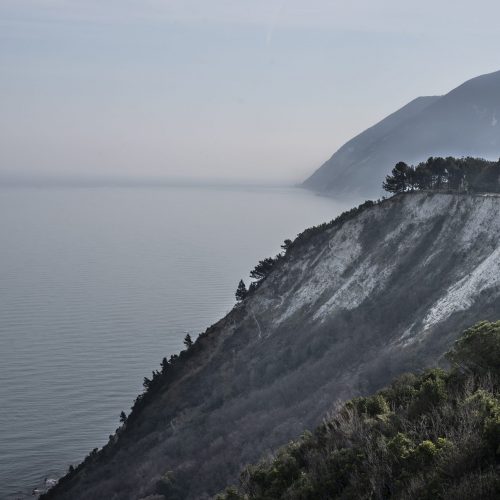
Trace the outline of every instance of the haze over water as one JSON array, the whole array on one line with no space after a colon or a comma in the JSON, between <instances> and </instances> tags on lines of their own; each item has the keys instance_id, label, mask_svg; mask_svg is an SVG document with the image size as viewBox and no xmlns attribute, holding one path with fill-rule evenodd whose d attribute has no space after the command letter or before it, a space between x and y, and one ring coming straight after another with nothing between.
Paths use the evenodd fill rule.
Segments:
<instances>
[{"instance_id":1,"label":"haze over water","mask_svg":"<svg viewBox=\"0 0 500 500\"><path fill-rule=\"evenodd\" d=\"M245 278L259 259L276 254L283 240L294 236L307 227L329 220L352 205L289 188L201 187L166 187L158 188L88 188L0 189L0 384L0 498L20 498L47 477L58 477L72 464L78 464L92 448L102 446L118 426L120 410L127 411L142 388L142 379L158 368L162 357L177 353L187 332L195 337L232 308L238 279Z\"/></svg>"}]
</instances>

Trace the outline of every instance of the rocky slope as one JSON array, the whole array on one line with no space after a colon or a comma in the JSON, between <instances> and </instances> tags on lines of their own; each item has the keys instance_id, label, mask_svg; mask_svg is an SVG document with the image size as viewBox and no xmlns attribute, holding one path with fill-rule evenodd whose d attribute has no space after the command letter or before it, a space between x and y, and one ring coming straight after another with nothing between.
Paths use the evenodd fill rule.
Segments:
<instances>
[{"instance_id":1,"label":"rocky slope","mask_svg":"<svg viewBox=\"0 0 500 500\"><path fill-rule=\"evenodd\" d=\"M244 469L238 488L230 487L216 500L341 500L345 499L368 500L377 499L488 500L500 498L500 365L500 322L492 323L483 321L463 333L447 356L453 367L448 371L437 368L430 369L421 374L406 374L399 377L388 387L374 395L350 400L317 428L279 450L272 458Z\"/></svg>"},{"instance_id":2,"label":"rocky slope","mask_svg":"<svg viewBox=\"0 0 500 500\"><path fill-rule=\"evenodd\" d=\"M398 161L413 163L425 160L430 156L478 156L496 160L500 155L500 71L472 79L442 97L421 97L351 140L343 146L322 166L303 183L304 187L319 191L337 193L357 191L366 196L379 196L379 188L385 176Z\"/></svg>"},{"instance_id":3,"label":"rocky slope","mask_svg":"<svg viewBox=\"0 0 500 500\"><path fill-rule=\"evenodd\" d=\"M500 318L500 198L489 196L453 195L420 193L397 196L317 229L305 233L291 247L258 289L199 337L195 344L169 367L169 373L101 453L93 452L82 466L62 480L45 498L70 499L208 498L236 479L242 466L257 459L318 424L338 401L377 390L401 372L436 364L455 339L454 334L477 320Z\"/></svg>"}]
</instances>

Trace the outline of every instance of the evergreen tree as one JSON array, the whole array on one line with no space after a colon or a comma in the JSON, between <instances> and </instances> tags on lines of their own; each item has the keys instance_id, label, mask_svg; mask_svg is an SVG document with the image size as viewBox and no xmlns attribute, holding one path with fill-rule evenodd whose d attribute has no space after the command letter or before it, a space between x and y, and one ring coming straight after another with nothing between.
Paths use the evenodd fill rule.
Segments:
<instances>
[{"instance_id":1,"label":"evergreen tree","mask_svg":"<svg viewBox=\"0 0 500 500\"><path fill-rule=\"evenodd\" d=\"M396 179L392 175L388 174L382 186L384 190L390 193L397 193L398 191Z\"/></svg>"},{"instance_id":2,"label":"evergreen tree","mask_svg":"<svg viewBox=\"0 0 500 500\"><path fill-rule=\"evenodd\" d=\"M240 302L246 298L248 292L245 284L243 280L241 279L236 290L235 295L237 301Z\"/></svg>"},{"instance_id":3,"label":"evergreen tree","mask_svg":"<svg viewBox=\"0 0 500 500\"><path fill-rule=\"evenodd\" d=\"M185 336L184 341L185 342L183 342L186 348L187 349L191 348L193 344L193 341L189 333Z\"/></svg>"},{"instance_id":4,"label":"evergreen tree","mask_svg":"<svg viewBox=\"0 0 500 500\"><path fill-rule=\"evenodd\" d=\"M293 242L289 239L285 239L283 245L282 243L281 247L285 252L286 253L291 246Z\"/></svg>"},{"instance_id":5,"label":"evergreen tree","mask_svg":"<svg viewBox=\"0 0 500 500\"><path fill-rule=\"evenodd\" d=\"M414 170L414 180L415 188L419 190L424 190L430 188L430 175L425 165L426 164L419 164Z\"/></svg>"},{"instance_id":6,"label":"evergreen tree","mask_svg":"<svg viewBox=\"0 0 500 500\"><path fill-rule=\"evenodd\" d=\"M123 410L120 414L120 423L125 424L127 421L127 417L124 411Z\"/></svg>"},{"instance_id":7,"label":"evergreen tree","mask_svg":"<svg viewBox=\"0 0 500 500\"><path fill-rule=\"evenodd\" d=\"M250 277L258 280L262 280L267 277L272 270L277 261L270 257L264 259L260 261L250 273Z\"/></svg>"},{"instance_id":8,"label":"evergreen tree","mask_svg":"<svg viewBox=\"0 0 500 500\"><path fill-rule=\"evenodd\" d=\"M383 189L389 192L394 193L398 193L405 192L409 186L410 168L407 164L403 162L398 162L391 172L392 175L388 175L383 185Z\"/></svg>"},{"instance_id":9,"label":"evergreen tree","mask_svg":"<svg viewBox=\"0 0 500 500\"><path fill-rule=\"evenodd\" d=\"M169 363L166 357L164 357L161 363L161 366L162 370L161 370L163 374L167 372L169 367Z\"/></svg>"}]
</instances>

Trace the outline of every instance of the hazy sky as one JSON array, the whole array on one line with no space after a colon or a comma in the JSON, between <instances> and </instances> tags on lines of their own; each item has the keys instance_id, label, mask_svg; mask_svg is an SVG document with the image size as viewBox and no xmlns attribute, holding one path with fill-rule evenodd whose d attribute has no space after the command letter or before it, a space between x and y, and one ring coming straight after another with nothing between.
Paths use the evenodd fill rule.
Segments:
<instances>
[{"instance_id":1,"label":"hazy sky","mask_svg":"<svg viewBox=\"0 0 500 500\"><path fill-rule=\"evenodd\" d=\"M85 175L216 179L296 182L308 175L348 139L418 95L442 94L471 77L500 69L500 3L496 0L421 0L414 2L395 0L0 0L0 179L8 176Z\"/></svg>"}]
</instances>

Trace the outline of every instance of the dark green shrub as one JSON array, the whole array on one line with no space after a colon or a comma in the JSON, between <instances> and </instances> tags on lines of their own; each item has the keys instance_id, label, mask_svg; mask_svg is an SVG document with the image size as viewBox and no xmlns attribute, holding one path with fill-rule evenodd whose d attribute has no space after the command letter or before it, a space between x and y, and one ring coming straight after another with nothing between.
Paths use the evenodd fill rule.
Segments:
<instances>
[{"instance_id":1,"label":"dark green shrub","mask_svg":"<svg viewBox=\"0 0 500 500\"><path fill-rule=\"evenodd\" d=\"M497 468L500 461L500 379L488 375L497 363L490 354L497 352L499 323L482 323L466 331L463 338L455 344L452 359L460 359L459 369L448 372L440 369L429 370L420 375L404 375L389 387L372 396L356 398L346 403L333 419L326 420L317 430L281 450L274 459L248 468L241 478L241 490L232 490L220 499L227 500L272 500L361 499L416 498L424 500L444 499L497 498L500 485ZM464 365L469 372L474 366L474 373L463 373Z\"/></svg>"}]
</instances>

